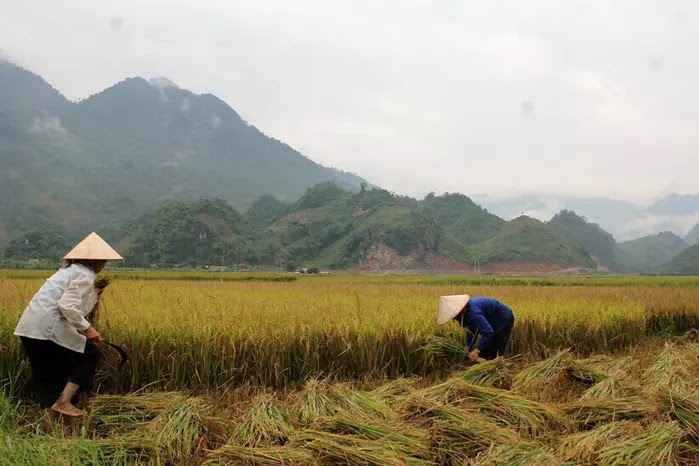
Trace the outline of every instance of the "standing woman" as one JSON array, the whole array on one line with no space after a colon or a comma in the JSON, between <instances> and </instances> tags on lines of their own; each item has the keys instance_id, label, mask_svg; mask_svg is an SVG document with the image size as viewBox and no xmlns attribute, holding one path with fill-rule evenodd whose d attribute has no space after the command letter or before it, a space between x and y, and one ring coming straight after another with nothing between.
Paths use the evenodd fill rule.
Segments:
<instances>
[{"instance_id":1,"label":"standing woman","mask_svg":"<svg viewBox=\"0 0 699 466\"><path fill-rule=\"evenodd\" d=\"M109 260L122 260L123 258L94 232L89 235L64 257L64 266L49 278L35 295L23 313L13 335L19 336L31 366L33 391L42 408L51 410L55 413L71 416L83 416L84 412L73 405L72 400L79 389L89 391L101 355L96 343L101 341L101 336L86 319L96 307L102 290L94 286L97 274L104 268Z\"/></svg>"}]
</instances>

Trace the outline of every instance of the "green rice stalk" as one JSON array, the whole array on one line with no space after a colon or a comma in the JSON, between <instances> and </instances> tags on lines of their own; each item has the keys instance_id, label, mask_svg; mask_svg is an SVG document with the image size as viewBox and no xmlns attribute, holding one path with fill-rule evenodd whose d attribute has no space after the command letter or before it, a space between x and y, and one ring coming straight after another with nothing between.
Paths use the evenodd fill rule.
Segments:
<instances>
[{"instance_id":1,"label":"green rice stalk","mask_svg":"<svg viewBox=\"0 0 699 466\"><path fill-rule=\"evenodd\" d=\"M566 415L580 428L588 428L599 425L616 421L629 420L638 420L643 419L653 414L648 405L647 401L639 397L630 397L618 399L600 399L590 398L571 403L565 404L561 408Z\"/></svg>"},{"instance_id":2,"label":"green rice stalk","mask_svg":"<svg viewBox=\"0 0 699 466\"><path fill-rule=\"evenodd\" d=\"M591 430L570 435L563 437L559 446L558 451L562 459L576 462L588 465L599 464L599 458L598 453L601 448L608 446L621 439L640 432L640 425L626 421L603 424Z\"/></svg>"},{"instance_id":3,"label":"green rice stalk","mask_svg":"<svg viewBox=\"0 0 699 466\"><path fill-rule=\"evenodd\" d=\"M235 428L231 439L232 443L242 446L252 447L284 445L288 439L288 435L293 429L288 414L277 407L272 396L265 394L257 396L253 402L253 406L251 410L247 412L241 421Z\"/></svg>"},{"instance_id":4,"label":"green rice stalk","mask_svg":"<svg viewBox=\"0 0 699 466\"><path fill-rule=\"evenodd\" d=\"M126 442L120 439L90 439L82 437L66 438L55 438L41 435L17 436L0 437L0 464L16 466L63 465L100 466L106 464L117 466L124 466L136 464L146 464L152 461L149 450L152 446L147 442Z\"/></svg>"},{"instance_id":5,"label":"green rice stalk","mask_svg":"<svg viewBox=\"0 0 699 466\"><path fill-rule=\"evenodd\" d=\"M478 455L470 464L474 466L559 466L565 464L544 446L536 442L528 441L523 441L518 443L495 446L491 449Z\"/></svg>"},{"instance_id":6,"label":"green rice stalk","mask_svg":"<svg viewBox=\"0 0 699 466\"><path fill-rule=\"evenodd\" d=\"M599 450L599 458L600 464L615 466L627 465L642 466L674 466L682 464L681 457L688 447L682 440L683 431L674 421L654 425L649 431L631 437L625 440L615 442Z\"/></svg>"},{"instance_id":7,"label":"green rice stalk","mask_svg":"<svg viewBox=\"0 0 699 466\"><path fill-rule=\"evenodd\" d=\"M441 421L435 424L430 430L430 442L434 457L438 464L462 464L468 459L496 445L515 443L522 440L515 431L498 425L481 415L475 414L461 423L457 423Z\"/></svg>"},{"instance_id":8,"label":"green rice stalk","mask_svg":"<svg viewBox=\"0 0 699 466\"><path fill-rule=\"evenodd\" d=\"M412 456L411 452L400 444L367 439L355 436L334 434L327 432L311 430L303 430L295 433L292 438L292 444L313 451L318 458L320 463L324 464L353 466L357 465L372 466L422 466L435 464L430 461Z\"/></svg>"},{"instance_id":9,"label":"green rice stalk","mask_svg":"<svg viewBox=\"0 0 699 466\"><path fill-rule=\"evenodd\" d=\"M204 464L212 466L236 465L243 466L305 466L315 464L313 455L308 451L299 448L281 447L261 447L253 448L228 444L209 452Z\"/></svg>"},{"instance_id":10,"label":"green rice stalk","mask_svg":"<svg viewBox=\"0 0 699 466\"><path fill-rule=\"evenodd\" d=\"M17 422L20 417L19 408L18 404L9 396L5 394L4 390L0 389L0 435L7 432L14 430Z\"/></svg>"}]
</instances>

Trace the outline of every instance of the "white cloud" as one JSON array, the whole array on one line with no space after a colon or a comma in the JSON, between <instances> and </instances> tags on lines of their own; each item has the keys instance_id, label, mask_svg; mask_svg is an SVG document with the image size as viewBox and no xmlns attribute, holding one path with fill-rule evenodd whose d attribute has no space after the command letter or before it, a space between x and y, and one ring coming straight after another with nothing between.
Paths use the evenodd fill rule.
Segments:
<instances>
[{"instance_id":1,"label":"white cloud","mask_svg":"<svg viewBox=\"0 0 699 466\"><path fill-rule=\"evenodd\" d=\"M699 223L699 213L679 215L670 216L662 215L648 214L638 218L626 224L621 234L621 239L632 239L640 237L652 232L671 231L683 238L688 234L692 227Z\"/></svg>"},{"instance_id":2,"label":"white cloud","mask_svg":"<svg viewBox=\"0 0 699 466\"><path fill-rule=\"evenodd\" d=\"M209 123L212 129L216 129L220 127L222 123L222 119L218 116L216 115L212 115L209 120Z\"/></svg>"},{"instance_id":3,"label":"white cloud","mask_svg":"<svg viewBox=\"0 0 699 466\"><path fill-rule=\"evenodd\" d=\"M36 134L49 135L65 135L69 133L64 127L58 117L46 114L36 117L33 120L29 131Z\"/></svg>"},{"instance_id":4,"label":"white cloud","mask_svg":"<svg viewBox=\"0 0 699 466\"><path fill-rule=\"evenodd\" d=\"M181 100L180 107L180 111L184 113L185 113L189 112L190 106L190 100L189 98L185 98Z\"/></svg>"}]
</instances>

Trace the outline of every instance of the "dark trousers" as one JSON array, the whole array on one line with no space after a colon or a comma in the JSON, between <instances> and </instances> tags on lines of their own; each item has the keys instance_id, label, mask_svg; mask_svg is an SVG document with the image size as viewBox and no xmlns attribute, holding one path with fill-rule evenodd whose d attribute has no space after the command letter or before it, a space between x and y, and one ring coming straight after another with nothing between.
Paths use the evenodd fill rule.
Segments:
<instances>
[{"instance_id":1,"label":"dark trousers","mask_svg":"<svg viewBox=\"0 0 699 466\"><path fill-rule=\"evenodd\" d=\"M514 315L502 330L494 334L493 338L489 347L478 355L483 359L490 360L495 359L496 357L504 355L509 341L514 323Z\"/></svg>"},{"instance_id":2,"label":"dark trousers","mask_svg":"<svg viewBox=\"0 0 699 466\"><path fill-rule=\"evenodd\" d=\"M41 340L24 337L20 337L31 368L32 378L32 393L43 409L51 407L59 397L67 382L72 382L79 386L84 392L88 392L92 387L92 383L101 355L100 350L97 345L89 341L87 342L84 353L79 353L63 347L49 340Z\"/></svg>"}]
</instances>

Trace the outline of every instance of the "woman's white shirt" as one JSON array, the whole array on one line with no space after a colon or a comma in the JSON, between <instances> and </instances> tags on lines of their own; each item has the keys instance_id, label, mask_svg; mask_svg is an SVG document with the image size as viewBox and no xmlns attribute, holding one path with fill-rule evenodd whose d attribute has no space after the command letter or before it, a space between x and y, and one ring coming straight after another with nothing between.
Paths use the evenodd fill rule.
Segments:
<instances>
[{"instance_id":1,"label":"woman's white shirt","mask_svg":"<svg viewBox=\"0 0 699 466\"><path fill-rule=\"evenodd\" d=\"M87 329L90 325L86 318L91 313L98 301L99 296L94 287L96 275L91 269L80 264L73 264L67 268L61 269L49 278L34 296L23 313L13 335L43 340L50 340L61 346L80 353L84 352L86 341L86 337L79 332Z\"/></svg>"}]
</instances>

